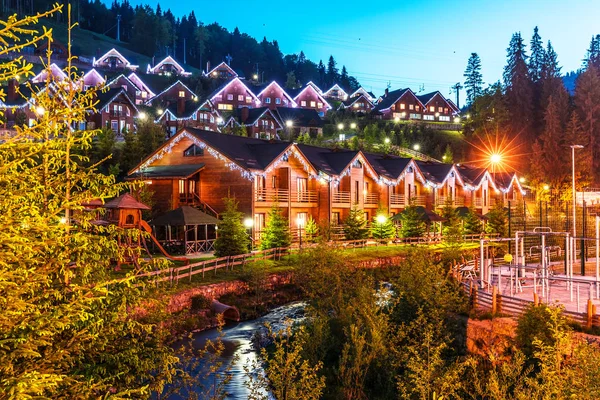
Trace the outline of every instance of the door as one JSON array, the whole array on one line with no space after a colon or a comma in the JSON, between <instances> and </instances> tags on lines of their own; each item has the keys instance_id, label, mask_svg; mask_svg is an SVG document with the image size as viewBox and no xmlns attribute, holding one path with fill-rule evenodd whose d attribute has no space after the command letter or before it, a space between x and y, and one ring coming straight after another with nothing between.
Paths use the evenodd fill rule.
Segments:
<instances>
[{"instance_id":1,"label":"door","mask_svg":"<svg viewBox=\"0 0 600 400\"><path fill-rule=\"evenodd\" d=\"M299 177L298 179L297 177L297 201L300 202L307 202L308 200L308 179Z\"/></svg>"}]
</instances>

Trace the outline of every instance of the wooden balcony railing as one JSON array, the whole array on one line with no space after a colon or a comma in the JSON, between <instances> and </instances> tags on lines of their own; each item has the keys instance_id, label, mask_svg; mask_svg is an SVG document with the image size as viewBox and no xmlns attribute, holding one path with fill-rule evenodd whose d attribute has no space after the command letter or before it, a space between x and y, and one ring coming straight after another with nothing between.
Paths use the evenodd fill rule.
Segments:
<instances>
[{"instance_id":1,"label":"wooden balcony railing","mask_svg":"<svg viewBox=\"0 0 600 400\"><path fill-rule=\"evenodd\" d=\"M282 202L289 202L289 197L290 193L288 189L255 189L255 202L272 202L276 201L281 203Z\"/></svg>"},{"instance_id":2,"label":"wooden balcony railing","mask_svg":"<svg viewBox=\"0 0 600 400\"><path fill-rule=\"evenodd\" d=\"M436 205L437 207L441 207L445 206L449 198L451 199L451 197L447 196L438 196L436 200ZM455 207L461 207L465 205L465 201L464 197L457 197L451 201L451 205Z\"/></svg>"},{"instance_id":3,"label":"wooden balcony railing","mask_svg":"<svg viewBox=\"0 0 600 400\"><path fill-rule=\"evenodd\" d=\"M300 203L316 203L318 200L318 193L317 191L313 191L307 190L308 191L303 191L293 192L291 197L291 201L293 202Z\"/></svg>"},{"instance_id":4,"label":"wooden balcony railing","mask_svg":"<svg viewBox=\"0 0 600 400\"><path fill-rule=\"evenodd\" d=\"M390 197L390 204L393 205L398 205L402 206L406 204L405 201L405 197L404 195L396 194L391 194Z\"/></svg>"},{"instance_id":5,"label":"wooden balcony railing","mask_svg":"<svg viewBox=\"0 0 600 400\"><path fill-rule=\"evenodd\" d=\"M483 199L481 198L477 198L477 196L474 200L474 207L479 208L481 208L483 205Z\"/></svg>"},{"instance_id":6,"label":"wooden balcony railing","mask_svg":"<svg viewBox=\"0 0 600 400\"><path fill-rule=\"evenodd\" d=\"M350 198L351 200L350 192L334 192L332 196L332 201L333 203L337 203L350 204Z\"/></svg>"},{"instance_id":7,"label":"wooden balcony railing","mask_svg":"<svg viewBox=\"0 0 600 400\"><path fill-rule=\"evenodd\" d=\"M426 204L426 196L424 195L414 195L410 197L409 202L413 202L415 206L425 206Z\"/></svg>"},{"instance_id":8,"label":"wooden balcony railing","mask_svg":"<svg viewBox=\"0 0 600 400\"><path fill-rule=\"evenodd\" d=\"M367 204L377 204L379 200L379 198L378 194L374 193L365 193L364 196L364 203Z\"/></svg>"}]
</instances>

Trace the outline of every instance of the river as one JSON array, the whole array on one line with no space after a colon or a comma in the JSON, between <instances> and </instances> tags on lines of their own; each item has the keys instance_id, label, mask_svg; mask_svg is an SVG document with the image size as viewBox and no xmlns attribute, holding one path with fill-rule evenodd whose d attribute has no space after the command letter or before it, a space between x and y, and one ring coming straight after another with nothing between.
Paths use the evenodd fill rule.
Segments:
<instances>
[{"instance_id":1,"label":"river","mask_svg":"<svg viewBox=\"0 0 600 400\"><path fill-rule=\"evenodd\" d=\"M258 319L236 323L229 323L222 330L221 337L224 347L220 359L223 363L219 372L229 370L232 379L225 385L225 390L228 394L227 399L247 399L249 392L245 384L247 379L244 366L251 365L257 361L257 351L252 341L253 335L258 332L266 332L265 323L269 323L275 331L284 328L286 320L299 321L304 317L305 302L294 302L277 308ZM192 392L199 395L199 398L204 398L203 394L213 390L215 385L214 375L205 377L206 361L199 360L198 365L193 367L195 371L202 370L201 377L198 381L198 385L178 394L171 394L165 398L172 400L189 399ZM204 349L207 340L215 340L219 337L219 333L215 328L193 334L191 345L194 349Z\"/></svg>"}]
</instances>

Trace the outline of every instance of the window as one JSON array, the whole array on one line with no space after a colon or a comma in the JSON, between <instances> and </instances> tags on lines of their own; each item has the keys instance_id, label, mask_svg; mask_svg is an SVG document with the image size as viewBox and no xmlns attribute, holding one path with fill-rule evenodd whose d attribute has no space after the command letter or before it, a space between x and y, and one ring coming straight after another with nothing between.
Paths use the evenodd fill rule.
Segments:
<instances>
[{"instance_id":1,"label":"window","mask_svg":"<svg viewBox=\"0 0 600 400\"><path fill-rule=\"evenodd\" d=\"M429 108L430 112L435 112L435 107L434 106L430 106Z\"/></svg>"},{"instance_id":2,"label":"window","mask_svg":"<svg viewBox=\"0 0 600 400\"><path fill-rule=\"evenodd\" d=\"M192 116L192 118L194 121L197 120L197 113L193 113Z\"/></svg>"},{"instance_id":3,"label":"window","mask_svg":"<svg viewBox=\"0 0 600 400\"><path fill-rule=\"evenodd\" d=\"M214 123L214 117L212 114L210 117L210 122L213 123Z\"/></svg>"},{"instance_id":4,"label":"window","mask_svg":"<svg viewBox=\"0 0 600 400\"><path fill-rule=\"evenodd\" d=\"M227 100L231 100L229 101L233 100L233 94L228 94L227 96Z\"/></svg>"},{"instance_id":5,"label":"window","mask_svg":"<svg viewBox=\"0 0 600 400\"><path fill-rule=\"evenodd\" d=\"M318 107L319 109L323 107L323 103L319 102L318 103Z\"/></svg>"},{"instance_id":6,"label":"window","mask_svg":"<svg viewBox=\"0 0 600 400\"><path fill-rule=\"evenodd\" d=\"M277 176L273 175L271 181L272 179L272 187L273 189L277 188Z\"/></svg>"},{"instance_id":7,"label":"window","mask_svg":"<svg viewBox=\"0 0 600 400\"><path fill-rule=\"evenodd\" d=\"M441 116L440 114L439 119L439 121L450 122L450 116Z\"/></svg>"},{"instance_id":8,"label":"window","mask_svg":"<svg viewBox=\"0 0 600 400\"><path fill-rule=\"evenodd\" d=\"M246 96L246 103L251 103L252 101L252 100L251 96Z\"/></svg>"},{"instance_id":9,"label":"window","mask_svg":"<svg viewBox=\"0 0 600 400\"><path fill-rule=\"evenodd\" d=\"M438 112L442 113L441 112L443 111L443 107L438 107Z\"/></svg>"},{"instance_id":10,"label":"window","mask_svg":"<svg viewBox=\"0 0 600 400\"><path fill-rule=\"evenodd\" d=\"M360 160L356 160L352 165L352 168L362 169L363 167L362 162L361 164Z\"/></svg>"},{"instance_id":11,"label":"window","mask_svg":"<svg viewBox=\"0 0 600 400\"><path fill-rule=\"evenodd\" d=\"M355 181L354 194L354 201L355 203L359 203L359 198L360 194L359 189L359 182L357 181Z\"/></svg>"},{"instance_id":12,"label":"window","mask_svg":"<svg viewBox=\"0 0 600 400\"><path fill-rule=\"evenodd\" d=\"M179 99L180 98L184 98L185 96L185 91L182 91L182 90L178 92Z\"/></svg>"},{"instance_id":13,"label":"window","mask_svg":"<svg viewBox=\"0 0 600 400\"><path fill-rule=\"evenodd\" d=\"M271 98L265 98L265 102L266 104L270 104L271 102Z\"/></svg>"},{"instance_id":14,"label":"window","mask_svg":"<svg viewBox=\"0 0 600 400\"><path fill-rule=\"evenodd\" d=\"M416 111L419 111L420 110L420 106L417 105L416 107Z\"/></svg>"},{"instance_id":15,"label":"window","mask_svg":"<svg viewBox=\"0 0 600 400\"><path fill-rule=\"evenodd\" d=\"M134 216L130 214L126 216L126 219L125 224L128 225L133 225L134 223Z\"/></svg>"},{"instance_id":16,"label":"window","mask_svg":"<svg viewBox=\"0 0 600 400\"><path fill-rule=\"evenodd\" d=\"M300 227L304 228L308 219L308 213L306 212L301 212L297 213L297 226Z\"/></svg>"},{"instance_id":17,"label":"window","mask_svg":"<svg viewBox=\"0 0 600 400\"><path fill-rule=\"evenodd\" d=\"M233 105L229 104L228 104L220 103L222 104L218 104L218 109L221 110L233 110Z\"/></svg>"},{"instance_id":18,"label":"window","mask_svg":"<svg viewBox=\"0 0 600 400\"><path fill-rule=\"evenodd\" d=\"M448 113L448 109L446 106L444 109L444 113Z\"/></svg>"},{"instance_id":19,"label":"window","mask_svg":"<svg viewBox=\"0 0 600 400\"><path fill-rule=\"evenodd\" d=\"M301 101L301 105L302 107L306 107L306 101Z\"/></svg>"},{"instance_id":20,"label":"window","mask_svg":"<svg viewBox=\"0 0 600 400\"><path fill-rule=\"evenodd\" d=\"M414 109L414 105L413 104L409 104L409 110L413 110Z\"/></svg>"},{"instance_id":21,"label":"window","mask_svg":"<svg viewBox=\"0 0 600 400\"><path fill-rule=\"evenodd\" d=\"M407 107L406 106L405 103L401 103L400 105L400 109L403 110Z\"/></svg>"},{"instance_id":22,"label":"window","mask_svg":"<svg viewBox=\"0 0 600 400\"><path fill-rule=\"evenodd\" d=\"M179 190L179 194L185 194L186 185L185 184L186 181L184 180L179 180L178 184Z\"/></svg>"},{"instance_id":23,"label":"window","mask_svg":"<svg viewBox=\"0 0 600 400\"><path fill-rule=\"evenodd\" d=\"M308 182L307 178L299 178L301 177L297 178L297 189L298 193L306 192L308 189Z\"/></svg>"},{"instance_id":24,"label":"window","mask_svg":"<svg viewBox=\"0 0 600 400\"><path fill-rule=\"evenodd\" d=\"M435 119L433 115L423 115L423 120L428 120L433 121Z\"/></svg>"},{"instance_id":25,"label":"window","mask_svg":"<svg viewBox=\"0 0 600 400\"><path fill-rule=\"evenodd\" d=\"M128 107L127 106L126 111L127 116L128 116L132 115L130 113L130 108Z\"/></svg>"},{"instance_id":26,"label":"window","mask_svg":"<svg viewBox=\"0 0 600 400\"><path fill-rule=\"evenodd\" d=\"M141 96L143 99L147 98L147 93L146 91L142 91L141 94Z\"/></svg>"},{"instance_id":27,"label":"window","mask_svg":"<svg viewBox=\"0 0 600 400\"><path fill-rule=\"evenodd\" d=\"M123 131L125 127L125 120L120 120L119 125L119 132L123 132Z\"/></svg>"},{"instance_id":28,"label":"window","mask_svg":"<svg viewBox=\"0 0 600 400\"><path fill-rule=\"evenodd\" d=\"M184 151L184 157L203 156L204 154L204 149L195 144L193 144Z\"/></svg>"},{"instance_id":29,"label":"window","mask_svg":"<svg viewBox=\"0 0 600 400\"><path fill-rule=\"evenodd\" d=\"M254 219L254 224L256 231L260 232L261 231L264 229L265 225L265 214L263 213L256 213Z\"/></svg>"},{"instance_id":30,"label":"window","mask_svg":"<svg viewBox=\"0 0 600 400\"><path fill-rule=\"evenodd\" d=\"M279 98L275 98L275 104L279 105L280 103L281 105L281 99Z\"/></svg>"},{"instance_id":31,"label":"window","mask_svg":"<svg viewBox=\"0 0 600 400\"><path fill-rule=\"evenodd\" d=\"M117 120L113 120L112 122L111 120L111 128L113 132L117 133L118 129L118 122Z\"/></svg>"},{"instance_id":32,"label":"window","mask_svg":"<svg viewBox=\"0 0 600 400\"><path fill-rule=\"evenodd\" d=\"M312 108L316 107L316 102L315 101L311 101L310 103L310 107L314 107Z\"/></svg>"},{"instance_id":33,"label":"window","mask_svg":"<svg viewBox=\"0 0 600 400\"><path fill-rule=\"evenodd\" d=\"M238 95L237 98L237 100L241 102L244 101L244 95Z\"/></svg>"},{"instance_id":34,"label":"window","mask_svg":"<svg viewBox=\"0 0 600 400\"><path fill-rule=\"evenodd\" d=\"M412 119L421 119L421 114L411 113L410 114L409 118Z\"/></svg>"}]
</instances>

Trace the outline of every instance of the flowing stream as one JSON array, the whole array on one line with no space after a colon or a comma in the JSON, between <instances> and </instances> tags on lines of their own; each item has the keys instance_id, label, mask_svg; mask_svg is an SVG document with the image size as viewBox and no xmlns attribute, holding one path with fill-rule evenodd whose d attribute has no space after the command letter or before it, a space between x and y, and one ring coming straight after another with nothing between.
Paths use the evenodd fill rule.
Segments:
<instances>
[{"instance_id":1,"label":"flowing stream","mask_svg":"<svg viewBox=\"0 0 600 400\"><path fill-rule=\"evenodd\" d=\"M294 302L277 308L258 319L236 323L229 323L222 329L221 338L224 346L224 350L220 358L223 363L219 371L225 371L229 368L231 379L225 387L229 399L248 399L248 390L244 384L247 379L244 369L244 365L252 365L257 359L257 350L253 344L253 336L257 333L266 333L265 323L269 323L275 331L284 328L286 319L296 322L303 318L304 314L305 302ZM195 350L204 348L207 340L216 340L219 336L219 332L215 329L193 333L192 345ZM215 386L214 376L205 376L202 372L198 387L189 390L198 394L203 398L203 394L213 391ZM173 394L167 397L170 400L189 399L189 392L184 392L177 394ZM206 370L205 360L199 360L199 365L194 369Z\"/></svg>"}]
</instances>

